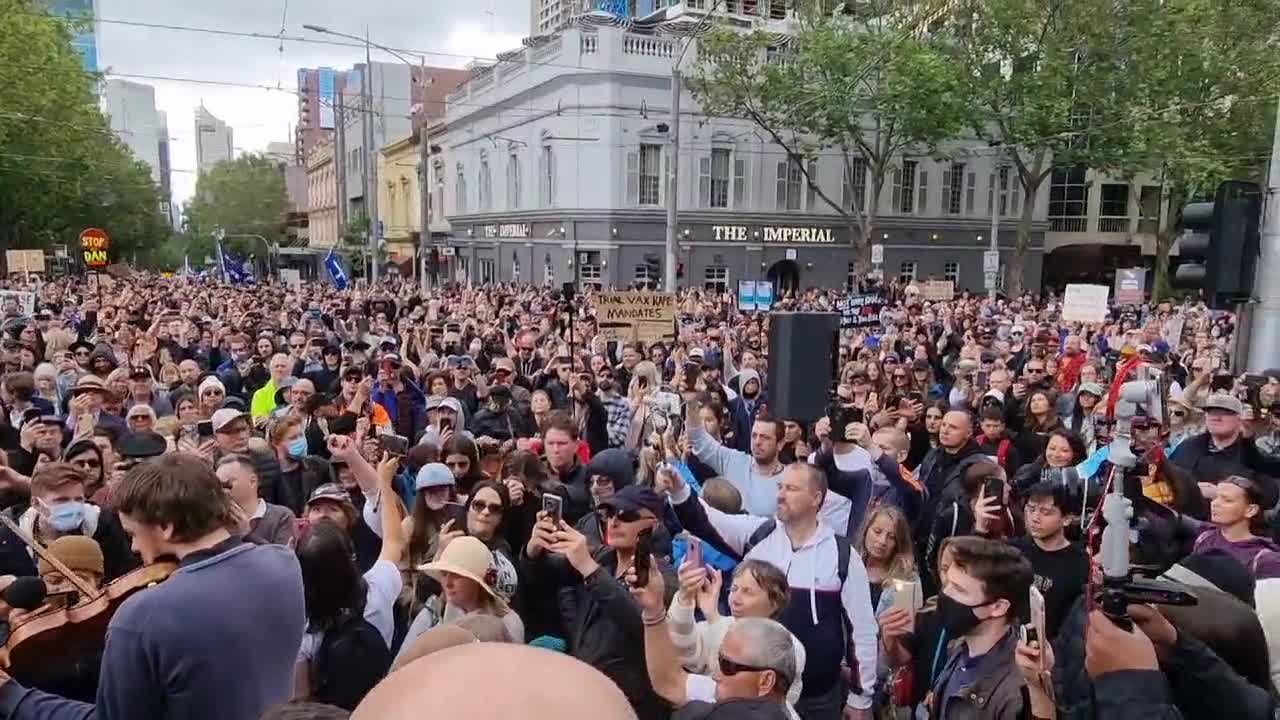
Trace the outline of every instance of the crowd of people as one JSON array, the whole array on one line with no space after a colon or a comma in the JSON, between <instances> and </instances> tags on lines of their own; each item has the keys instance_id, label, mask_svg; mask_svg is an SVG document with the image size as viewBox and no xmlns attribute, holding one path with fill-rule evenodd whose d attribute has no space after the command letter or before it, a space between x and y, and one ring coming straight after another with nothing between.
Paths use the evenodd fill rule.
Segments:
<instances>
[{"instance_id":1,"label":"crowd of people","mask_svg":"<svg viewBox=\"0 0 1280 720\"><path fill-rule=\"evenodd\" d=\"M642 343L596 321L593 292L525 286L419 288L398 282L342 290L326 285L234 287L196 279L137 276L91 293L72 279L13 289L35 293L34 310L0 307L0 635L0 718L397 718L447 698L494 717L504 710L593 717L664 718L1074 718L1273 717L1280 708L1280 370L1251 376L1230 367L1235 317L1190 301L1112 309L1104 324L1067 323L1055 297L924 299L914 284L879 287L887 301L876 325L839 331L825 417L781 418L769 376L770 354L812 351L770 345L770 313L740 311L731 293L681 290L669 337ZM1153 577L1121 587L1098 557L1104 496L1124 490L1135 510L1128 537L1134 566ZM845 292L815 289L781 298L773 311L836 312ZM1115 412L1125 382L1156 376L1161 391L1126 418Z\"/></svg>"}]
</instances>

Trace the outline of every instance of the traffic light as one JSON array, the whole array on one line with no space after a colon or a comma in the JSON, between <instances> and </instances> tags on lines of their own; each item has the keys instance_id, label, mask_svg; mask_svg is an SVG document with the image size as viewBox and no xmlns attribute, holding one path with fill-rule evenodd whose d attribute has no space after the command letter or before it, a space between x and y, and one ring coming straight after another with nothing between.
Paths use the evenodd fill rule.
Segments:
<instances>
[{"instance_id":1,"label":"traffic light","mask_svg":"<svg viewBox=\"0 0 1280 720\"><path fill-rule=\"evenodd\" d=\"M1260 245L1259 225L1262 208L1262 190L1257 184L1243 181L1225 181L1218 187L1213 202L1190 203L1182 209L1180 225L1184 233L1179 241L1179 264L1174 273L1173 284L1177 288L1202 290L1204 299L1211 308L1224 309L1249 299L1252 293Z\"/></svg>"}]
</instances>

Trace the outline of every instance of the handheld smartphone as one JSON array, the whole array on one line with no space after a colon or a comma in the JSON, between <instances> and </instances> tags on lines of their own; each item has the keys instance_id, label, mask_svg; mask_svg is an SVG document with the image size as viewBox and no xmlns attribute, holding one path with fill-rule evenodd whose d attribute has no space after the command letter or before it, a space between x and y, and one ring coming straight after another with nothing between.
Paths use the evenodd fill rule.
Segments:
<instances>
[{"instance_id":1,"label":"handheld smartphone","mask_svg":"<svg viewBox=\"0 0 1280 720\"><path fill-rule=\"evenodd\" d=\"M704 563L704 557L702 543L700 539L692 535L688 535L688 549L686 562L695 567L701 567Z\"/></svg>"},{"instance_id":2,"label":"handheld smartphone","mask_svg":"<svg viewBox=\"0 0 1280 720\"><path fill-rule=\"evenodd\" d=\"M446 519L453 521L452 530L466 532L467 528L467 508L463 503L450 502L445 505L444 511Z\"/></svg>"},{"instance_id":3,"label":"handheld smartphone","mask_svg":"<svg viewBox=\"0 0 1280 720\"><path fill-rule=\"evenodd\" d=\"M542 509L553 521L556 526L563 525L563 498L559 495L547 493L543 495L542 502Z\"/></svg>"},{"instance_id":4,"label":"handheld smartphone","mask_svg":"<svg viewBox=\"0 0 1280 720\"><path fill-rule=\"evenodd\" d=\"M696 384L700 374L700 369L696 364L686 363L683 369L684 375L684 389L688 392L692 392L696 389Z\"/></svg>"},{"instance_id":5,"label":"handheld smartphone","mask_svg":"<svg viewBox=\"0 0 1280 720\"><path fill-rule=\"evenodd\" d=\"M652 531L647 531L640 535L636 544L634 566L636 578L635 587L647 587L651 568L652 538Z\"/></svg>"},{"instance_id":6,"label":"handheld smartphone","mask_svg":"<svg viewBox=\"0 0 1280 720\"><path fill-rule=\"evenodd\" d=\"M452 418L444 418L442 417L439 422L441 434L453 429L453 422Z\"/></svg>"},{"instance_id":7,"label":"handheld smartphone","mask_svg":"<svg viewBox=\"0 0 1280 720\"><path fill-rule=\"evenodd\" d=\"M1210 384L1211 392L1228 392L1234 387L1234 378L1228 373L1218 373L1213 376Z\"/></svg>"},{"instance_id":8,"label":"handheld smartphone","mask_svg":"<svg viewBox=\"0 0 1280 720\"><path fill-rule=\"evenodd\" d=\"M201 421L197 423L196 429L198 438L205 439L211 438L215 435L211 421Z\"/></svg>"},{"instance_id":9,"label":"handheld smartphone","mask_svg":"<svg viewBox=\"0 0 1280 720\"><path fill-rule=\"evenodd\" d=\"M976 389L983 392L989 389L989 381L990 373L989 371L979 370L976 374L974 384Z\"/></svg>"},{"instance_id":10,"label":"handheld smartphone","mask_svg":"<svg viewBox=\"0 0 1280 720\"><path fill-rule=\"evenodd\" d=\"M409 440L404 436L389 433L378 435L381 448L392 456L403 457L407 455L409 448Z\"/></svg>"},{"instance_id":11,"label":"handheld smartphone","mask_svg":"<svg viewBox=\"0 0 1280 720\"><path fill-rule=\"evenodd\" d=\"M893 598L892 609L901 609L910 612L914 612L917 607L917 594L920 590L916 582L907 580L893 579L889 582L894 593Z\"/></svg>"},{"instance_id":12,"label":"handheld smartphone","mask_svg":"<svg viewBox=\"0 0 1280 720\"><path fill-rule=\"evenodd\" d=\"M1004 482L1000 477L990 477L985 480L984 489L984 494L986 498L994 498L1001 507L1004 503L1003 494Z\"/></svg>"},{"instance_id":13,"label":"handheld smartphone","mask_svg":"<svg viewBox=\"0 0 1280 720\"><path fill-rule=\"evenodd\" d=\"M1246 390L1246 398L1248 403L1256 409L1261 406L1260 389L1268 383L1268 378L1262 375L1246 374L1243 378L1243 383Z\"/></svg>"},{"instance_id":14,"label":"handheld smartphone","mask_svg":"<svg viewBox=\"0 0 1280 720\"><path fill-rule=\"evenodd\" d=\"M1045 616L1045 601L1043 595L1033 584L1029 589L1030 630L1034 635L1036 640L1041 641L1047 638L1045 627L1046 623ZM1046 669L1045 664L1045 654L1041 653L1041 660L1042 670Z\"/></svg>"}]
</instances>

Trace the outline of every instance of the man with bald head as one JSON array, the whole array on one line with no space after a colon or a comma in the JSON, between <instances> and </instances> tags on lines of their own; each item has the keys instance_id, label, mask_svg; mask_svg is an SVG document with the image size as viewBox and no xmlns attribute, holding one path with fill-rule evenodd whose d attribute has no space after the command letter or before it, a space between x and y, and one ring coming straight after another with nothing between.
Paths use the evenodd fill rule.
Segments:
<instances>
[{"instance_id":1,"label":"man with bald head","mask_svg":"<svg viewBox=\"0 0 1280 720\"><path fill-rule=\"evenodd\" d=\"M368 694L351 716L352 720L420 720L425 708L446 708L450 720L503 720L516 717L553 718L560 720L636 720L636 714L616 684L599 671L571 656L525 645L475 642L434 652L393 671ZM496 678L501 680L485 683L482 692L477 687L477 678Z\"/></svg>"},{"instance_id":2,"label":"man with bald head","mask_svg":"<svg viewBox=\"0 0 1280 720\"><path fill-rule=\"evenodd\" d=\"M918 479L925 486L927 499L921 517L924 521L916 525L917 555L926 546L933 519L937 514L938 508L959 499L962 495L961 480L969 467L975 463L989 460L974 440L974 419L967 410L951 410L944 415L940 428L938 446L930 450L918 468Z\"/></svg>"},{"instance_id":3,"label":"man with bald head","mask_svg":"<svg viewBox=\"0 0 1280 720\"><path fill-rule=\"evenodd\" d=\"M173 407L177 408L179 396L184 395L198 396L198 388L201 377L201 367L195 360L187 359L181 362L178 367L180 381L178 385L170 389L169 398Z\"/></svg>"}]
</instances>

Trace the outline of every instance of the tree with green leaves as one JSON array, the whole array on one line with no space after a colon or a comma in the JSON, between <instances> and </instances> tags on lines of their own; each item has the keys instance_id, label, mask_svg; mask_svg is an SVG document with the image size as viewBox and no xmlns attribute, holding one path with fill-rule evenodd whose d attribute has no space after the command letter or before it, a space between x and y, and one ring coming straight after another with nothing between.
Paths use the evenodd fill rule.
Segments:
<instances>
[{"instance_id":1,"label":"tree with green leaves","mask_svg":"<svg viewBox=\"0 0 1280 720\"><path fill-rule=\"evenodd\" d=\"M1176 240L1177 213L1188 202L1210 198L1221 181L1231 179L1251 179L1263 182L1275 118L1275 99L1280 90L1280 55L1275 46L1280 0L1249 0L1227 3L1210 0L1130 0L1130 20L1138 29L1128 39L1133 72L1139 79L1133 101L1138 110L1124 126L1129 132L1116 158L1117 174L1132 181L1136 170L1147 170L1160 184L1163 215L1157 234L1153 298L1158 301L1169 294L1169 254Z\"/></svg>"},{"instance_id":2,"label":"tree with green leaves","mask_svg":"<svg viewBox=\"0 0 1280 720\"><path fill-rule=\"evenodd\" d=\"M0 0L0 97L0 243L11 248L45 248L57 243L75 247L81 230L91 226L104 228L112 238L112 256L125 260L166 242L171 232L161 207L161 195L146 165L134 158L127 148L114 137L93 93L99 78L84 70L81 57L72 46L72 34L80 27L75 20L48 16L44 4L27 0Z\"/></svg>"},{"instance_id":3,"label":"tree with green leaves","mask_svg":"<svg viewBox=\"0 0 1280 720\"><path fill-rule=\"evenodd\" d=\"M1021 207L1014 252L1008 264L1006 291L1013 296L1022 293L1024 261L1030 246L1037 194L1055 167L1115 168L1120 162L1136 108L1132 105L1138 80L1129 66L1131 57L1125 46L1139 29L1130 21L1127 4L1104 0L966 0L952 5L940 34L949 45L954 62L964 75L967 123L973 133L989 145L998 165L1007 163L1026 200Z\"/></svg>"},{"instance_id":4,"label":"tree with green leaves","mask_svg":"<svg viewBox=\"0 0 1280 720\"><path fill-rule=\"evenodd\" d=\"M870 248L885 180L899 164L904 153L932 153L940 142L957 134L963 126L960 78L946 56L918 32L924 17L892 0L873 0L858 4L858 14L802 12L798 32L784 40L763 30L747 34L726 28L715 29L699 39L699 62L692 75L691 87L705 114L748 119L787 156L812 193L846 221L853 239L855 260L860 274L869 270ZM837 195L819 185L814 160L819 157L838 157L842 167L842 191Z\"/></svg>"},{"instance_id":5,"label":"tree with green leaves","mask_svg":"<svg viewBox=\"0 0 1280 720\"><path fill-rule=\"evenodd\" d=\"M243 254L265 252L261 242L251 236L262 236L271 246L278 245L284 234L285 213L288 207L286 183L278 162L259 154L248 154L213 166L198 178L195 194L186 209L187 231L193 237L214 237L219 231L227 238L224 247Z\"/></svg>"}]
</instances>

